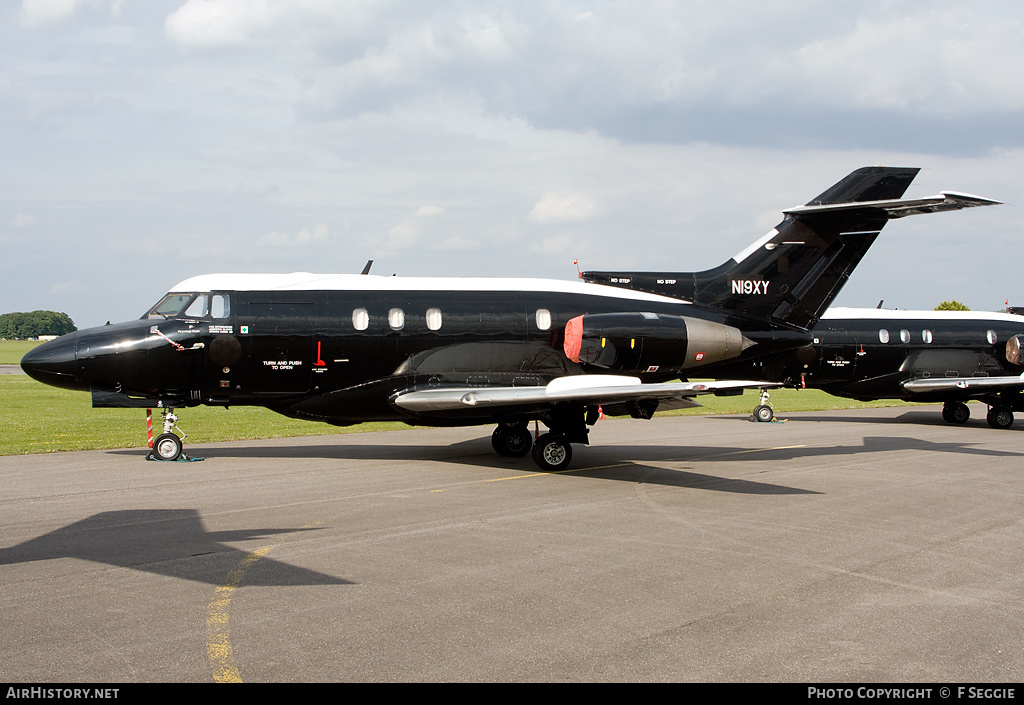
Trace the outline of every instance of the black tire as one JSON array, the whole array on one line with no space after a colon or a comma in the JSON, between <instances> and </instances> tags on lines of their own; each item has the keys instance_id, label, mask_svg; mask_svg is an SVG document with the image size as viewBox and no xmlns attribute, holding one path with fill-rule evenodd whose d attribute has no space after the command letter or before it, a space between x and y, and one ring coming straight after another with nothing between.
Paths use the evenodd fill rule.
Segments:
<instances>
[{"instance_id":1,"label":"black tire","mask_svg":"<svg viewBox=\"0 0 1024 705\"><path fill-rule=\"evenodd\" d=\"M183 447L181 440L176 434L170 433L164 433L157 437L153 444L152 455L156 460L167 461L173 461L178 460L182 453Z\"/></svg>"},{"instance_id":2,"label":"black tire","mask_svg":"<svg viewBox=\"0 0 1024 705\"><path fill-rule=\"evenodd\" d=\"M541 435L533 446L532 456L535 463L542 471L553 472L562 470L570 464L572 457L572 451L570 443L562 436L551 433Z\"/></svg>"},{"instance_id":3,"label":"black tire","mask_svg":"<svg viewBox=\"0 0 1024 705\"><path fill-rule=\"evenodd\" d=\"M515 425L499 425L492 434L491 440L493 449L501 456L513 458L523 457L530 453L533 441L531 433L525 423Z\"/></svg>"},{"instance_id":4,"label":"black tire","mask_svg":"<svg viewBox=\"0 0 1024 705\"><path fill-rule=\"evenodd\" d=\"M970 417L970 409L964 402L946 402L943 407L942 414L944 419L947 423L960 425L966 423Z\"/></svg>"},{"instance_id":5,"label":"black tire","mask_svg":"<svg viewBox=\"0 0 1024 705\"><path fill-rule=\"evenodd\" d=\"M753 415L756 421L761 422L771 422L775 416L772 408L766 405L757 405L753 411Z\"/></svg>"},{"instance_id":6,"label":"black tire","mask_svg":"<svg viewBox=\"0 0 1024 705\"><path fill-rule=\"evenodd\" d=\"M987 416L987 422L992 428L1001 429L1007 429L1012 426L1014 419L1012 409L997 407L993 407L989 409Z\"/></svg>"}]
</instances>

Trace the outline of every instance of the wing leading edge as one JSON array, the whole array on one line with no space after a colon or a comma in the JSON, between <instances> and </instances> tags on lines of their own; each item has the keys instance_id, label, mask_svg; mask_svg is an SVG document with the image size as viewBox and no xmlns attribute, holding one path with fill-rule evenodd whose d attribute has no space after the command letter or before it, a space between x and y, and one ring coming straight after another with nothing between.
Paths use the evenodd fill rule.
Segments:
<instances>
[{"instance_id":1,"label":"wing leading edge","mask_svg":"<svg viewBox=\"0 0 1024 705\"><path fill-rule=\"evenodd\" d=\"M753 388L776 387L781 385L752 381L715 381L643 384L639 378L615 375L579 375L557 378L544 387L448 387L432 389L414 389L397 393L391 401L400 408L416 413L447 412L462 410L468 411L485 407L507 407L534 408L569 402L608 405L647 400L662 402L674 409L701 406L691 398L701 395Z\"/></svg>"},{"instance_id":2,"label":"wing leading edge","mask_svg":"<svg viewBox=\"0 0 1024 705\"><path fill-rule=\"evenodd\" d=\"M1001 389L1016 389L1024 387L1024 373L1020 376L980 377L961 377L917 379L904 382L902 386L911 393L924 393L953 391L969 393L974 392L979 393L997 391Z\"/></svg>"}]
</instances>

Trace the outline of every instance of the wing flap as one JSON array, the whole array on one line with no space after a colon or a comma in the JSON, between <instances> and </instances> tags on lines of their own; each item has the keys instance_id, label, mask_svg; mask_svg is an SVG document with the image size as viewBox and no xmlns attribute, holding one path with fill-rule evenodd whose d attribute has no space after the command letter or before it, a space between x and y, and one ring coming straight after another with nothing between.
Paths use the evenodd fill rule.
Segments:
<instances>
[{"instance_id":1,"label":"wing flap","mask_svg":"<svg viewBox=\"0 0 1024 705\"><path fill-rule=\"evenodd\" d=\"M445 387L433 389L414 389L396 394L392 399L393 404L408 411L422 413L500 406L547 406L564 402L582 402L592 404L607 404L649 399L663 401L673 400L675 408L701 405L690 398L719 391L752 388L775 387L780 385L754 381L719 381L643 384L639 378L613 375L578 375L558 378L543 387Z\"/></svg>"}]
</instances>

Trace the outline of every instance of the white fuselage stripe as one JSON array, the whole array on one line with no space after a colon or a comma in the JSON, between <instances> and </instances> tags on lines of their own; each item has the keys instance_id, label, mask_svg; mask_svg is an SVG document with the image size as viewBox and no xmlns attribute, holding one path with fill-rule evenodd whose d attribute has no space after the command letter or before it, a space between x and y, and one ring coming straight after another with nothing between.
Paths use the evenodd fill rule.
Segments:
<instances>
[{"instance_id":1,"label":"white fuselage stripe","mask_svg":"<svg viewBox=\"0 0 1024 705\"><path fill-rule=\"evenodd\" d=\"M185 280L171 289L170 293L222 291L354 291L418 292L439 291L474 292L528 292L598 296L628 300L687 305L688 301L649 293L591 283L542 279L510 278L383 277L376 275L341 275L294 273L290 274L216 274L202 275Z\"/></svg>"},{"instance_id":2,"label":"white fuselage stripe","mask_svg":"<svg viewBox=\"0 0 1024 705\"><path fill-rule=\"evenodd\" d=\"M822 316L822 320L831 320L854 319L888 321L912 320L961 321L977 321L984 320L1017 323L1024 323L1024 318L1018 315L998 312L974 311L897 310L890 309L852 308L829 308Z\"/></svg>"}]
</instances>

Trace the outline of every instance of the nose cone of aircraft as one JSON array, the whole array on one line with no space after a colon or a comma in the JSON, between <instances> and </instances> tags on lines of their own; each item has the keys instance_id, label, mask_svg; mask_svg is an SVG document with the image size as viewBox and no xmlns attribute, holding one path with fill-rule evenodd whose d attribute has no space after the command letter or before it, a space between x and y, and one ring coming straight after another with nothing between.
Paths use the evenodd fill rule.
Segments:
<instances>
[{"instance_id":1,"label":"nose cone of aircraft","mask_svg":"<svg viewBox=\"0 0 1024 705\"><path fill-rule=\"evenodd\" d=\"M83 389L82 384L76 374L76 354L78 333L71 333L38 346L27 353L21 360L21 366L24 372L38 381L49 385L71 389Z\"/></svg>"}]
</instances>

